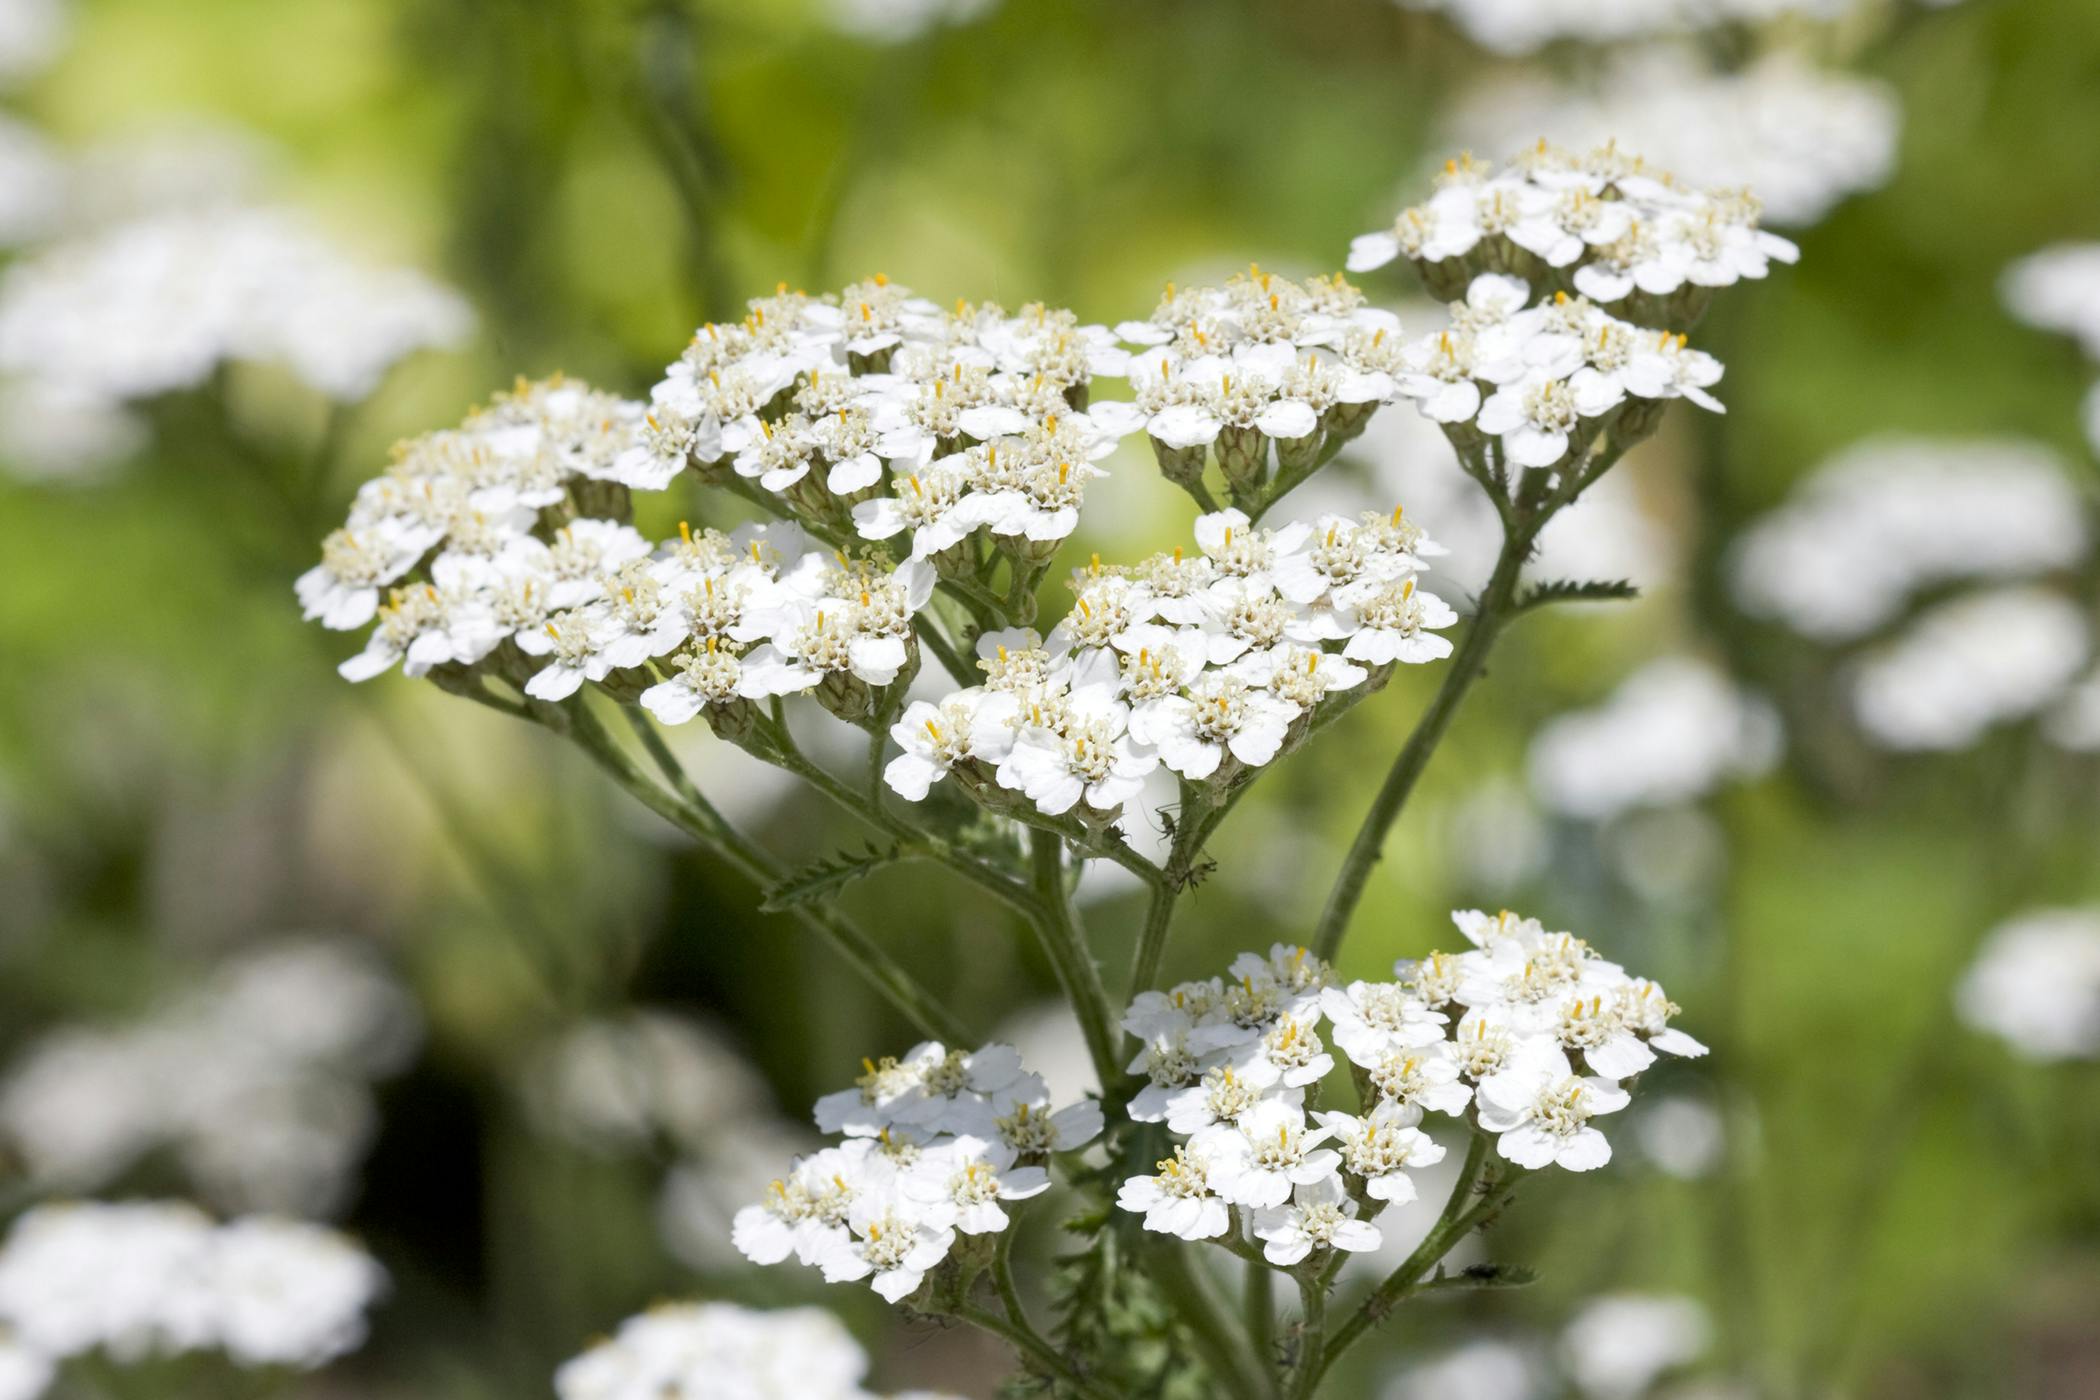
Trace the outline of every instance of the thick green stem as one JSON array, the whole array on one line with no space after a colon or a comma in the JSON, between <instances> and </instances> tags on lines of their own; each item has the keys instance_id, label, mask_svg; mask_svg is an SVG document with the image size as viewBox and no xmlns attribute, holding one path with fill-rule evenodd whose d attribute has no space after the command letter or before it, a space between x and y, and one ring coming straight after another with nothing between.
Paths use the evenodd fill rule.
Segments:
<instances>
[{"instance_id":1,"label":"thick green stem","mask_svg":"<svg viewBox=\"0 0 2100 1400\"><path fill-rule=\"evenodd\" d=\"M1114 1093L1123 1077L1118 1054L1119 1043L1118 1020L1070 902L1064 867L1064 845L1062 837L1043 831L1030 831L1035 910L1031 920L1079 1022L1104 1095Z\"/></svg>"},{"instance_id":2,"label":"thick green stem","mask_svg":"<svg viewBox=\"0 0 2100 1400\"><path fill-rule=\"evenodd\" d=\"M693 789L690 800L659 785L613 740L581 700L562 711L566 730L620 786L760 888L777 883L784 873L764 851L739 834L685 779L682 786ZM949 1044L975 1045L976 1037L853 922L829 907L805 905L792 909L792 916L823 939L923 1035ZM676 761L665 747L661 753L676 767Z\"/></svg>"},{"instance_id":3,"label":"thick green stem","mask_svg":"<svg viewBox=\"0 0 2100 1400\"><path fill-rule=\"evenodd\" d=\"M1335 956L1390 831L1469 690L1485 669L1488 655L1514 609L1518 577L1531 548L1532 530L1522 530L1507 537L1494 571L1437 694L1394 761L1355 838L1330 891L1311 944L1314 954L1331 961Z\"/></svg>"},{"instance_id":4,"label":"thick green stem","mask_svg":"<svg viewBox=\"0 0 2100 1400\"><path fill-rule=\"evenodd\" d=\"M1316 1390L1324 1367L1326 1299L1329 1285L1324 1268L1315 1268L1305 1265L1297 1273L1303 1317L1300 1325L1294 1372L1287 1392L1292 1400L1309 1400Z\"/></svg>"}]
</instances>

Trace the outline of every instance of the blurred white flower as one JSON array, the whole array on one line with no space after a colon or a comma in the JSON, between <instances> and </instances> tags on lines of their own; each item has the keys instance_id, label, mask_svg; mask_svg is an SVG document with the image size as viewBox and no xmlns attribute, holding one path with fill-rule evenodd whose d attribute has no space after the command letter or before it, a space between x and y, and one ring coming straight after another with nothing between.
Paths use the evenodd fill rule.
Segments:
<instances>
[{"instance_id":1,"label":"blurred white flower","mask_svg":"<svg viewBox=\"0 0 2100 1400\"><path fill-rule=\"evenodd\" d=\"M1707 186L1754 189L1770 224L1805 226L1819 221L1843 197L1882 186L1893 170L1901 113L1886 85L1848 74L1820 70L1782 51L1738 71L1717 74L1694 48L1656 45L1613 55L1592 84L1579 86L1528 73L1491 82L1465 98L1447 124L1447 144L1482 150L1515 150L1539 138L1578 150L1611 140L1665 168L1699 171ZM1615 10L1592 4L1585 11Z\"/></svg>"},{"instance_id":2,"label":"blurred white flower","mask_svg":"<svg viewBox=\"0 0 2100 1400\"><path fill-rule=\"evenodd\" d=\"M1636 1400L1667 1372L1697 1359L1709 1344L1711 1328L1705 1309L1689 1297L1629 1294L1601 1297L1587 1304L1568 1325L1561 1338L1561 1354L1567 1370L1582 1393L1596 1400Z\"/></svg>"},{"instance_id":3,"label":"blurred white flower","mask_svg":"<svg viewBox=\"0 0 2100 1400\"><path fill-rule=\"evenodd\" d=\"M22 123L0 115L0 248L21 244L44 234L56 219L63 204L65 185L62 163L40 134ZM4 14L7 5L0 3L0 14Z\"/></svg>"},{"instance_id":4,"label":"blurred white flower","mask_svg":"<svg viewBox=\"0 0 2100 1400\"><path fill-rule=\"evenodd\" d=\"M1532 789L1547 808L1580 819L1607 820L1639 807L1672 805L1697 800L1728 779L1760 775L1776 760L1781 741L1778 718L1767 703L1744 692L1708 664L1688 657L1667 657L1646 664L1597 707L1560 716L1544 726L1532 742L1529 763Z\"/></svg>"},{"instance_id":5,"label":"blurred white flower","mask_svg":"<svg viewBox=\"0 0 2100 1400\"><path fill-rule=\"evenodd\" d=\"M85 479L138 451L147 439L146 426L134 413L92 391L48 379L0 379L0 467L19 477L34 479Z\"/></svg>"},{"instance_id":6,"label":"blurred white flower","mask_svg":"<svg viewBox=\"0 0 2100 1400\"><path fill-rule=\"evenodd\" d=\"M2007 588L1958 597L1926 611L1902 636L1862 658L1851 680L1854 715L1872 740L1897 750L1957 750L1971 745L1993 726L2030 717L2061 696L2089 659L2090 641L2082 609L2063 596L2034 588Z\"/></svg>"},{"instance_id":7,"label":"blurred white flower","mask_svg":"<svg viewBox=\"0 0 2100 1400\"><path fill-rule=\"evenodd\" d=\"M2049 739L2061 747L2078 752L2100 751L2100 671L2096 671L2076 684L2052 710L2045 720L2044 731Z\"/></svg>"},{"instance_id":8,"label":"blurred white flower","mask_svg":"<svg viewBox=\"0 0 2100 1400\"><path fill-rule=\"evenodd\" d=\"M34 1045L0 1084L0 1132L39 1183L76 1190L101 1187L158 1146L171 1146L203 1196L230 1208L262 1208L306 1215L328 1214L342 1206L377 1121L368 1081L400 1070L420 1040L419 1020L407 994L354 945L315 940L266 948L230 964L201 989L130 1025L107 1029L63 1028Z\"/></svg>"},{"instance_id":9,"label":"blurred white flower","mask_svg":"<svg viewBox=\"0 0 2100 1400\"><path fill-rule=\"evenodd\" d=\"M2012 264L2001 279L2001 295L2012 315L2029 325L2074 336L2091 359L2100 360L2100 243L2061 244L2046 248Z\"/></svg>"},{"instance_id":10,"label":"blurred white flower","mask_svg":"<svg viewBox=\"0 0 2100 1400\"><path fill-rule=\"evenodd\" d=\"M1545 1393L1544 1368L1531 1351L1512 1342L1482 1337L1465 1343L1430 1360L1411 1365L1388 1382L1383 1391L1384 1400L1535 1400Z\"/></svg>"},{"instance_id":11,"label":"blurred white flower","mask_svg":"<svg viewBox=\"0 0 2100 1400\"><path fill-rule=\"evenodd\" d=\"M0 0L0 90L44 70L56 59L66 40L69 21L65 0Z\"/></svg>"},{"instance_id":12,"label":"blurred white flower","mask_svg":"<svg viewBox=\"0 0 2100 1400\"><path fill-rule=\"evenodd\" d=\"M2100 909L2032 910L2003 923L1991 933L1956 989L1956 1005L1962 1019L1974 1028L2003 1038L2020 1056L2039 1061L2100 1057Z\"/></svg>"},{"instance_id":13,"label":"blurred white flower","mask_svg":"<svg viewBox=\"0 0 2100 1400\"><path fill-rule=\"evenodd\" d=\"M899 43L911 40L943 24L963 24L991 10L997 0L828 0L832 22L843 32L878 42Z\"/></svg>"},{"instance_id":14,"label":"blurred white flower","mask_svg":"<svg viewBox=\"0 0 2100 1400\"><path fill-rule=\"evenodd\" d=\"M1723 1121L1719 1112L1702 1100L1682 1095L1661 1098L1634 1117L1634 1132L1643 1153L1659 1170L1672 1177L1691 1181L1707 1175L1719 1162L1725 1145Z\"/></svg>"},{"instance_id":15,"label":"blurred white flower","mask_svg":"<svg viewBox=\"0 0 2100 1400\"><path fill-rule=\"evenodd\" d=\"M663 1305L624 1321L616 1335L564 1364L553 1379L559 1400L874 1400L861 1384L869 1365L865 1352L835 1316L814 1307L761 1311L722 1302ZM912 1392L922 1400L944 1400L927 1392Z\"/></svg>"},{"instance_id":16,"label":"blurred white flower","mask_svg":"<svg viewBox=\"0 0 2100 1400\"><path fill-rule=\"evenodd\" d=\"M16 1220L0 1252L0 1321L13 1328L16 1341L35 1353L63 1359L98 1349L120 1364L192 1351L221 1350L237 1365L314 1369L362 1344L365 1312L385 1289L386 1275L379 1265L347 1238L317 1226L259 1216L220 1225L182 1203L89 1203L38 1206Z\"/></svg>"},{"instance_id":17,"label":"blurred white flower","mask_svg":"<svg viewBox=\"0 0 2100 1400\"><path fill-rule=\"evenodd\" d=\"M1742 608L1822 641L1858 638L1894 618L1914 595L1938 584L1962 579L2024 579L2074 565L2091 547L2082 502L2059 457L2043 446L2015 439L1950 440L1892 436L1856 443L1820 468L1781 506L1744 531L1733 561L1734 592Z\"/></svg>"},{"instance_id":18,"label":"blurred white flower","mask_svg":"<svg viewBox=\"0 0 2100 1400\"><path fill-rule=\"evenodd\" d=\"M0 1400L36 1400L46 1392L56 1374L56 1365L52 1359L20 1343L8 1332L0 1329Z\"/></svg>"},{"instance_id":19,"label":"blurred white flower","mask_svg":"<svg viewBox=\"0 0 2100 1400\"><path fill-rule=\"evenodd\" d=\"M280 362L318 392L350 402L370 394L387 368L415 350L456 345L472 327L473 315L458 295L415 272L361 266L289 213L268 209L226 208L161 214L48 248L10 268L0 286L0 374L44 378L115 404L197 386L225 361Z\"/></svg>"},{"instance_id":20,"label":"blurred white flower","mask_svg":"<svg viewBox=\"0 0 2100 1400\"><path fill-rule=\"evenodd\" d=\"M524 1091L536 1119L544 1128L581 1146L604 1152L645 1152L661 1138L683 1150L694 1150L747 1120L775 1117L767 1088L755 1071L719 1034L692 1019L649 1008L638 1008L618 1018L586 1021L569 1028L529 1059Z\"/></svg>"}]
</instances>

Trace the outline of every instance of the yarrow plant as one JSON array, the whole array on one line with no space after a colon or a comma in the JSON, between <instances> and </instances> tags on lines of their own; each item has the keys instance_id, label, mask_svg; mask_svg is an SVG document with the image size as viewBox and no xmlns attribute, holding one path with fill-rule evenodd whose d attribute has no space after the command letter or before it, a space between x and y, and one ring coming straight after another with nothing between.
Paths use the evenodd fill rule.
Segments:
<instances>
[{"instance_id":1,"label":"yarrow plant","mask_svg":"<svg viewBox=\"0 0 2100 1400\"><path fill-rule=\"evenodd\" d=\"M643 401L558 378L520 384L459 424L400 446L297 587L309 618L367 638L341 669L353 681L401 670L576 742L619 784L834 947L925 1039L815 1105L831 1144L790 1164L733 1222L736 1248L1004 1338L1039 1386L1096 1400L1174 1385L1231 1397L1312 1396L1343 1352L1406 1297L1428 1289L1522 1280L1514 1265L1445 1276L1443 1256L1502 1209L1527 1171L1601 1167L1611 1154L1600 1127L1659 1055L1702 1053L1660 989L1530 918L1461 912L1466 947L1402 962L1392 982L1343 981L1333 964L1392 825L1505 628L1558 600L1626 597L1622 582L1521 579L1542 530L1684 400L1712 412L1722 367L1687 339L1715 293L1794 255L1760 227L1753 197L1701 192L1611 147L1580 155L1542 146L1504 167L1454 160L1431 201L1354 245L1352 271L1409 259L1449 313L1414 335L1342 274L1293 279L1254 267L1214 287L1168 287L1150 314L1103 326L1047 305L936 304L878 276L820 296L780 287L733 323L704 325ZM1311 927L1211 980L1164 988L1160 976L1181 897L1214 869L1208 844L1261 777L1386 687L1401 667L1429 667L1439 687L1388 768ZM1058 1104L1010 1046L984 1043L831 897L847 882L902 862L938 866L1011 911L1055 969L1100 1085L1098 1097ZM1271 511L1399 399L1441 427L1504 527L1493 574L1470 601L1437 584L1434 527L1391 500L1298 520ZM868 830L869 843L791 871L729 823L678 760L662 729L692 723L805 781ZM1193 535L1133 564L1088 558L1066 573L1070 606L1048 626L1037 610L1096 483L1141 435L1161 476L1198 505ZM1381 1218L1456 1141L1465 1158L1445 1211L1407 1261L1330 1329L1341 1258L1382 1243ZM1124 996L1112 1000L1071 895L1088 862L1116 865L1145 892ZM1014 1276L1013 1242L1033 1201L1059 1187L1080 1199L1078 1246L1043 1287ZM789 706L816 708L863 736L866 763L848 774L804 751ZM1216 1303L1209 1244L1246 1261L1242 1326ZM1294 1314L1270 1301L1276 1272L1297 1283ZM1030 1319L1031 1292L1057 1310L1047 1332ZM676 533L653 539L636 519L680 520ZM633 746L600 718L616 709Z\"/></svg>"}]
</instances>

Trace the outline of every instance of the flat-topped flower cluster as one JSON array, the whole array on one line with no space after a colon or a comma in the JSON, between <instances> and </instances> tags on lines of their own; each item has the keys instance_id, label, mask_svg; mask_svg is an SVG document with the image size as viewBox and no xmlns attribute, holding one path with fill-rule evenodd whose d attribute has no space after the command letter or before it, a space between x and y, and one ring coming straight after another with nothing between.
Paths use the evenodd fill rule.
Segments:
<instances>
[{"instance_id":1,"label":"flat-topped flower cluster","mask_svg":"<svg viewBox=\"0 0 2100 1400\"><path fill-rule=\"evenodd\" d=\"M1103 1114L1092 1098L1053 1110L1047 1086L1009 1045L991 1044L969 1053L926 1041L899 1058L866 1059L856 1085L818 1099L814 1119L821 1130L845 1140L798 1160L762 1202L740 1210L733 1221L733 1243L752 1262L771 1265L793 1257L820 1270L828 1283L867 1280L876 1292L893 1303L914 1295L964 1238L997 1234L1012 1224L1003 1203L1028 1199L1048 1189L1050 1156L1079 1149L1102 1133Z\"/></svg>"},{"instance_id":2,"label":"flat-topped flower cluster","mask_svg":"<svg viewBox=\"0 0 2100 1400\"><path fill-rule=\"evenodd\" d=\"M715 1302L661 1305L625 1320L616 1333L563 1364L553 1379L558 1400L877 1400L862 1384L870 1365L866 1352L836 1317L815 1307L761 1311ZM891 1400L948 1400L931 1392L910 1392Z\"/></svg>"},{"instance_id":3,"label":"flat-topped flower cluster","mask_svg":"<svg viewBox=\"0 0 2100 1400\"><path fill-rule=\"evenodd\" d=\"M1495 1137L1500 1155L1522 1168L1594 1169L1610 1160L1610 1145L1592 1121L1630 1102L1622 1082L1642 1073L1663 1053L1696 1057L1705 1047L1668 1024L1677 1009L1654 982L1632 977L1569 933L1547 931L1536 919L1466 910L1452 916L1473 947L1397 964L1395 982L1340 984L1331 967L1303 949L1277 944L1267 956L1245 953L1220 977L1141 994L1130 1005L1123 1026L1146 1046L1129 1068L1150 1081L1129 1103L1132 1119L1162 1123L1184 1141L1149 1174L1124 1181L1119 1203L1145 1216L1146 1227L1190 1239L1211 1239L1239 1227L1260 1240L1271 1264L1293 1266L1315 1249L1368 1250L1380 1244L1372 1213L1416 1195L1409 1171L1439 1161L1445 1152L1420 1129L1427 1113L1447 1115ZM1337 1064L1327 1040L1342 1052L1362 1093L1357 1113L1318 1108L1320 1089Z\"/></svg>"},{"instance_id":4,"label":"flat-topped flower cluster","mask_svg":"<svg viewBox=\"0 0 2100 1400\"><path fill-rule=\"evenodd\" d=\"M1540 287L1587 298L1637 325L1683 331L1695 323L1716 290L1767 275L1771 262L1796 262L1799 250L1789 241L1760 227L1761 206L1748 191L1710 192L1690 187L1612 144L1579 155L1544 143L1499 168L1464 156L1447 162L1429 201L1402 211L1390 228L1354 239L1347 264L1351 271L1369 271L1405 256L1434 295L1456 300L1483 270L1504 273Z\"/></svg>"},{"instance_id":5,"label":"flat-topped flower cluster","mask_svg":"<svg viewBox=\"0 0 2100 1400\"><path fill-rule=\"evenodd\" d=\"M902 752L885 770L890 787L914 802L950 773L972 797L995 806L1011 791L1053 816L1079 806L1106 819L1138 792L1144 777L1162 763L1187 782L1223 784L1274 759L1308 733L1323 700L1385 677L1395 664L1427 662L1450 654L1450 643L1436 632L1457 620L1445 602L1416 585L1424 559L1443 552L1401 509L1354 519L1327 516L1270 530L1232 507L1197 519L1193 552L1178 548L1125 568L1092 564L1073 573L1074 606L1046 638L1027 628L985 633L977 645L985 682L908 708L891 731Z\"/></svg>"},{"instance_id":6,"label":"flat-topped flower cluster","mask_svg":"<svg viewBox=\"0 0 2100 1400\"><path fill-rule=\"evenodd\" d=\"M273 1217L245 1217L220 1225L183 1203L85 1203L36 1206L15 1221L0 1252L0 1317L18 1345L56 1362L97 1350L118 1364L199 1351L218 1351L239 1366L314 1369L362 1344L366 1310L384 1289L387 1276L357 1244L324 1227Z\"/></svg>"}]
</instances>

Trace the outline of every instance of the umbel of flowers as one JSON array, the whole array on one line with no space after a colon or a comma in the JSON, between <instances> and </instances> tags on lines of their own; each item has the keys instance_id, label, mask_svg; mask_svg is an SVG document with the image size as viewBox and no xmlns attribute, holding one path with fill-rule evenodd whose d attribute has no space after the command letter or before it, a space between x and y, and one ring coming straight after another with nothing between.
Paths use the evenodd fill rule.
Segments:
<instances>
[{"instance_id":1,"label":"umbel of flowers","mask_svg":"<svg viewBox=\"0 0 2100 1400\"><path fill-rule=\"evenodd\" d=\"M1449 310L1412 334L1340 274L1296 281L1254 268L1215 287L1169 287L1150 315L1106 327L1046 305L934 304L879 276L820 296L780 288L735 322L703 326L642 402L561 378L521 383L452 427L401 445L297 584L306 615L337 631L371 630L342 673L361 681L394 667L576 742L617 782L831 946L925 1041L819 1105L819 1125L842 1140L794 1166L736 1224L739 1248L996 1332L1034 1376L1091 1399L1188 1385L1241 1400L1311 1396L1337 1356L1497 1210L1524 1170L1601 1166L1610 1151L1597 1127L1658 1053L1695 1053L1659 990L1527 919L1462 915L1471 948L1403 965L1396 983L1336 985L1331 968L1391 829L1501 634L1517 617L1564 599L1626 596L1613 580L1520 581L1541 530L1685 400L1710 412L1723 367L1688 341L1711 297L1794 253L1760 228L1753 197L1696 190L1610 146L1581 155L1541 147L1502 167L1452 161L1430 200L1351 249L1352 272L1406 259ZM1413 664L1430 667L1438 688L1389 764L1309 930L1217 981L1158 990L1179 901L1211 868L1207 844L1260 777ZM1038 1080L919 983L831 894L896 863L937 864L1011 914L1036 940L1068 999L1102 1090L1099 1101L1052 1106ZM1400 399L1439 424L1505 526L1496 566L1463 620L1435 585L1433 526L1388 501L1314 519L1270 520L1272 508ZM876 839L791 870L725 820L661 732L694 721L809 784ZM1131 565L1090 561L1068 571L1070 607L1045 629L1037 602L1122 439L1142 434L1161 475L1200 505L1192 538ZM1340 1255L1377 1244L1383 1205L1407 1198L1445 1123L1468 1134L1459 1188L1417 1253L1337 1329L1324 1322ZM1088 1205L1051 1287L1056 1341L1036 1329L1008 1262L1016 1211L1095 1138L1109 1163L1063 1179ZM1116 862L1145 892L1124 994L1112 999L1071 890L1089 860ZM867 759L850 778L802 752L785 707L799 696L862 732ZM1192 1241L1214 1241L1247 1259L1246 1330L1223 1317ZM1266 1276L1280 1268L1300 1285L1296 1322L1272 1340ZM637 495L673 497L640 518L681 522L656 539L637 528ZM1131 838L1158 812L1170 841L1156 859ZM1353 1110L1320 1098L1344 1064L1356 1089Z\"/></svg>"}]
</instances>

